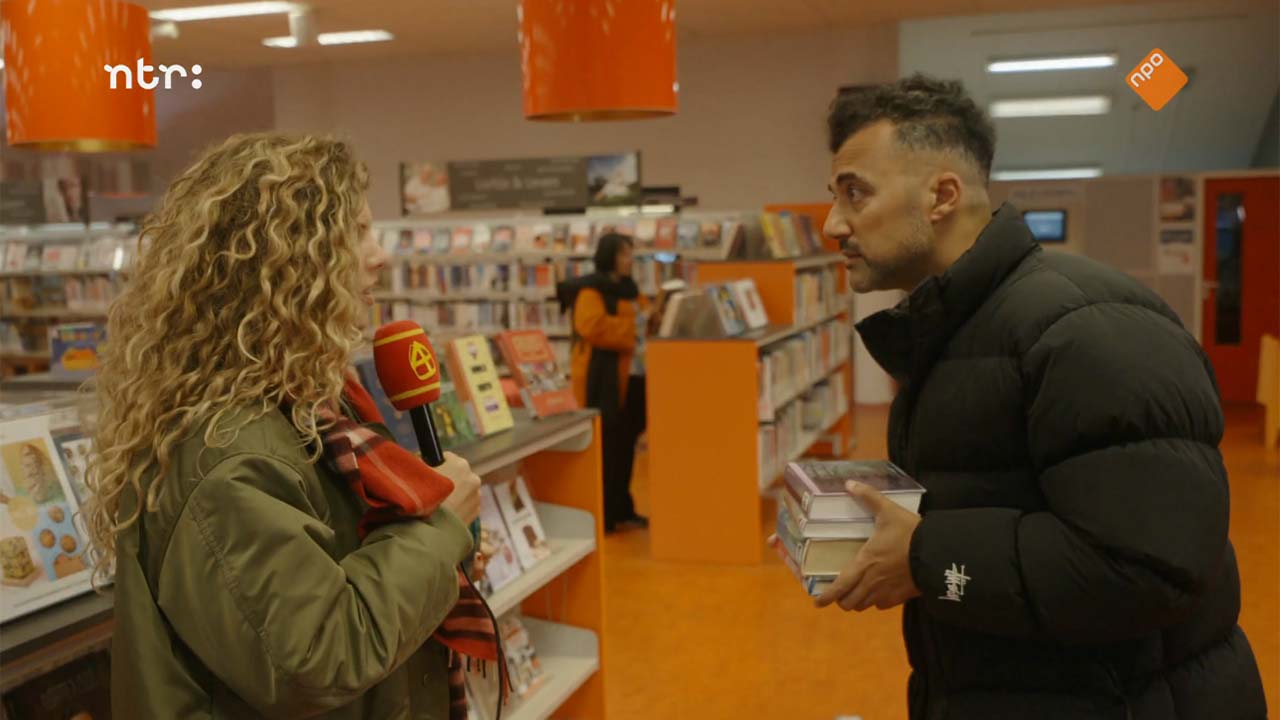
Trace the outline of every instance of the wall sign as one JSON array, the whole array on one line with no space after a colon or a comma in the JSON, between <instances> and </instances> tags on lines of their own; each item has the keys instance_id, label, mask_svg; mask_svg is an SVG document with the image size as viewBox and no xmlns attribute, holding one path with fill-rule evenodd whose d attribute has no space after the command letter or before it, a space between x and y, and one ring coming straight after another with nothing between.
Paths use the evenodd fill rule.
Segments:
<instances>
[{"instance_id":1,"label":"wall sign","mask_svg":"<svg viewBox=\"0 0 1280 720\"><path fill-rule=\"evenodd\" d=\"M617 155L548 157L495 160L401 163L402 214L407 216L436 214L453 210L524 209L566 209L616 205L639 205L642 197L639 153Z\"/></svg>"}]
</instances>

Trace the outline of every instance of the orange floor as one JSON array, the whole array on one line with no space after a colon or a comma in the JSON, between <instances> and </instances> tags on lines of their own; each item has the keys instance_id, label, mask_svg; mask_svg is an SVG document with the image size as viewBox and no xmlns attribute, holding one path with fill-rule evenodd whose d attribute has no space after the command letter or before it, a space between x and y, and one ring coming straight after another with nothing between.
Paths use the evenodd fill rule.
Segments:
<instances>
[{"instance_id":1,"label":"orange floor","mask_svg":"<svg viewBox=\"0 0 1280 720\"><path fill-rule=\"evenodd\" d=\"M901 610L853 614L834 609L817 611L776 557L758 568L688 565L651 560L645 532L633 531L609 537L605 544L607 635L603 638L610 720L710 719L832 720L842 715L859 715L865 720L889 720L905 717L906 660L900 634ZM1280 708L1280 551L1280 474L1276 452L1262 450L1256 414L1229 412L1229 430L1223 446L1232 482L1232 534L1242 567L1244 603L1242 622L1259 658L1270 708ZM885 457L886 409L866 406L857 411L858 457ZM642 454L636 467L635 495L641 513L646 507L646 465ZM709 509L708 522L715 522L714 509Z\"/></svg>"}]
</instances>

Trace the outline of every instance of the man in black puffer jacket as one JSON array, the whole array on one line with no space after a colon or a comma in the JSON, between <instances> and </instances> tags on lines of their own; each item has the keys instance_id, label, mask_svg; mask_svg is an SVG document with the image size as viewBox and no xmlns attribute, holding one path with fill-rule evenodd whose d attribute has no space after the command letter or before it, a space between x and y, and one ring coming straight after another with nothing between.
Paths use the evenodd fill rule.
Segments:
<instances>
[{"instance_id":1,"label":"man in black puffer jacket","mask_svg":"<svg viewBox=\"0 0 1280 720\"><path fill-rule=\"evenodd\" d=\"M842 242L855 292L899 288L911 293L901 305L868 318L857 327L872 356L900 383L889 422L890 457L928 488L918 517L860 485L849 491L878 515L875 536L819 602L859 611L905 604L904 633L913 673L908 692L913 720L974 719L1256 720L1267 715L1261 681L1249 643L1237 623L1241 588L1228 532L1229 485L1219 449L1223 420L1214 375L1200 347L1158 295L1118 271L1077 256L1042 251L1012 205L992 211L986 188L994 149L994 128L959 85L916 76L896 83L846 92L834 101L829 119L834 204L825 231Z\"/></svg>"}]
</instances>

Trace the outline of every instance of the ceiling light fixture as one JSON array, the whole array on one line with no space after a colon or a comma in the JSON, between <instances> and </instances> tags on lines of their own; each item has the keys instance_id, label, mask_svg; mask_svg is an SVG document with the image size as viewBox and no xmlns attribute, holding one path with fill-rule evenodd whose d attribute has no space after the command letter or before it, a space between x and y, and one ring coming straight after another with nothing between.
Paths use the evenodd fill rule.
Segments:
<instances>
[{"instance_id":1,"label":"ceiling light fixture","mask_svg":"<svg viewBox=\"0 0 1280 720\"><path fill-rule=\"evenodd\" d=\"M1012 60L1003 60L988 62L987 73L1009 73L1051 71L1096 69L1116 66L1117 58L1116 54L1093 54L1087 55L1027 58Z\"/></svg>"},{"instance_id":2,"label":"ceiling light fixture","mask_svg":"<svg viewBox=\"0 0 1280 720\"><path fill-rule=\"evenodd\" d=\"M1111 99L1106 96L1078 96L1076 97L1056 97L993 101L990 107L990 115L995 118L1015 118L1061 116L1078 116L1107 114L1111 107Z\"/></svg>"},{"instance_id":3,"label":"ceiling light fixture","mask_svg":"<svg viewBox=\"0 0 1280 720\"><path fill-rule=\"evenodd\" d=\"M327 33L321 33L316 37L320 45L336 45L389 41L395 38L390 32L383 30L361 30L354 31ZM265 46L279 48L293 48L297 46L297 40L293 37L283 36L279 37L266 38L262 42Z\"/></svg>"},{"instance_id":4,"label":"ceiling light fixture","mask_svg":"<svg viewBox=\"0 0 1280 720\"><path fill-rule=\"evenodd\" d=\"M1009 170L993 171L991 180L1000 181L1060 180L1096 178L1102 176L1102 170L1099 166L1086 167L1044 168L1039 169Z\"/></svg>"},{"instance_id":5,"label":"ceiling light fixture","mask_svg":"<svg viewBox=\"0 0 1280 720\"><path fill-rule=\"evenodd\" d=\"M149 16L154 20L162 21L183 22L231 18L275 14L286 14L299 8L298 2L271 1L253 2L171 8L152 11Z\"/></svg>"}]
</instances>

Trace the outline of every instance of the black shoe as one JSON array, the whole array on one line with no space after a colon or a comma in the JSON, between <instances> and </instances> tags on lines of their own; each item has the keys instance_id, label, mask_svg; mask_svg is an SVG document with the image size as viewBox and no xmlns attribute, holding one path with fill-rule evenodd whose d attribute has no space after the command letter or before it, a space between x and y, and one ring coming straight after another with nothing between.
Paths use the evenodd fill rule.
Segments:
<instances>
[{"instance_id":1,"label":"black shoe","mask_svg":"<svg viewBox=\"0 0 1280 720\"><path fill-rule=\"evenodd\" d=\"M649 528L649 521L647 517L637 514L635 514L620 523L621 525L628 528L645 529Z\"/></svg>"}]
</instances>

